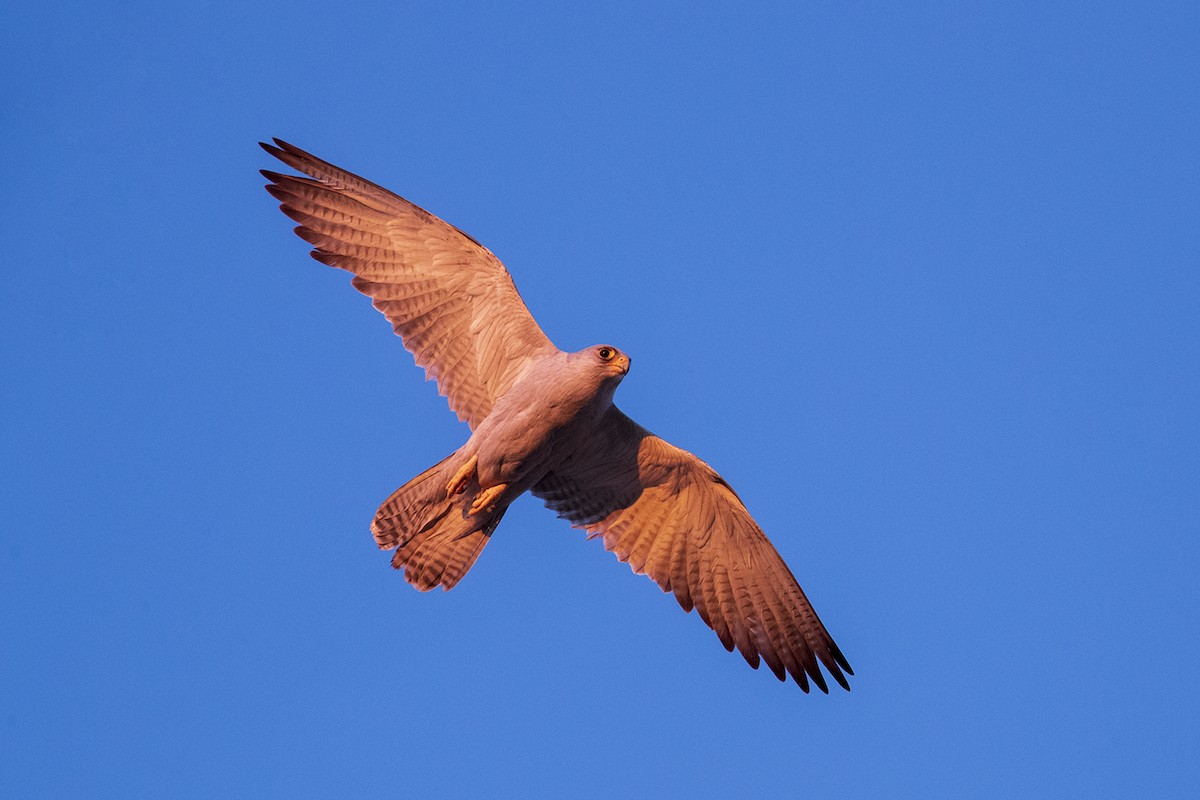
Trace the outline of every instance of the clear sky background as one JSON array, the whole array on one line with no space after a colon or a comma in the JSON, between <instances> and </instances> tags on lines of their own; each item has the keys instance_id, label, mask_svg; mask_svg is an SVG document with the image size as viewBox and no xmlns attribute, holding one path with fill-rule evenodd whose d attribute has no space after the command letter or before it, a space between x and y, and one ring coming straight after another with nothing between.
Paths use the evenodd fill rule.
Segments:
<instances>
[{"instance_id":1,"label":"clear sky background","mask_svg":"<svg viewBox=\"0 0 1200 800\"><path fill-rule=\"evenodd\" d=\"M686 4L440 3L41 3L0 11L0 209L2 213L0 591L0 797L1195 797L1200 781L1196 664L1200 654L1200 14L1195 3ZM700 620L528 497L516 503L475 568L453 593L418 594L392 571L367 531L376 506L397 486L459 445L467 434L347 276L311 261L256 171L277 166L254 142L278 135L399 192L472 234L505 260L535 317L564 350L609 340L634 356L617 402L645 426L708 460L735 486L795 572L856 671L851 694L808 695L727 653Z\"/></svg>"}]
</instances>

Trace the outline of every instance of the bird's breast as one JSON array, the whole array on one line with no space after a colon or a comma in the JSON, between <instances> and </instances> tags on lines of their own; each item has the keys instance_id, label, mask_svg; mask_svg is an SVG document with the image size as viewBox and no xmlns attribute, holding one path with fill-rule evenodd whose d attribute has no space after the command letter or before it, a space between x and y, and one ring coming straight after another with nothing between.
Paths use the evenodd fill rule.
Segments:
<instances>
[{"instance_id":1,"label":"bird's breast","mask_svg":"<svg viewBox=\"0 0 1200 800\"><path fill-rule=\"evenodd\" d=\"M599 414L595 412L593 399L550 392L540 396L533 394L522 397L504 398L472 436L475 451L478 455L481 482L484 486L505 483L531 486L586 442L590 431L598 422Z\"/></svg>"}]
</instances>

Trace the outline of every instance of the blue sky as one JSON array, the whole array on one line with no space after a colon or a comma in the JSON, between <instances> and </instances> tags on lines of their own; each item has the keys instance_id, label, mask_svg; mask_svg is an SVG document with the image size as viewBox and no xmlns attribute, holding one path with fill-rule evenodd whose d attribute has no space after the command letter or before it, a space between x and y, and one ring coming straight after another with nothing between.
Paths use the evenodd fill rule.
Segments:
<instances>
[{"instance_id":1,"label":"blue sky","mask_svg":"<svg viewBox=\"0 0 1200 800\"><path fill-rule=\"evenodd\" d=\"M588 4L128 4L101 7L49 2L0 11L0 203L6 254L0 296L4 488L0 498L0 795L15 797L731 797L1193 797L1197 787L1200 517L1200 36L1195 4ZM529 498L517 502L474 569L451 594L413 592L372 545L367 523L390 491L459 445L467 434L348 278L309 259L256 172L273 164L254 142L278 135L397 191L471 233L505 260L535 317L564 350L608 340L635 358L617 402L640 423L707 460L733 484L789 563L856 671L851 694L806 695L726 653L699 620Z\"/></svg>"}]
</instances>

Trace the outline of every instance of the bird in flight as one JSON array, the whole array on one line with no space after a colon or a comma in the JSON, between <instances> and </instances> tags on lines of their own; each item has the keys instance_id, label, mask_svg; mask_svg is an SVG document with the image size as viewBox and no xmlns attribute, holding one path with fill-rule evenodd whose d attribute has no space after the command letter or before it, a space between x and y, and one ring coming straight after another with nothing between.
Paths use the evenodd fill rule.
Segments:
<instances>
[{"instance_id":1,"label":"bird in flight","mask_svg":"<svg viewBox=\"0 0 1200 800\"><path fill-rule=\"evenodd\" d=\"M317 261L353 273L352 285L372 301L471 432L465 444L394 492L380 507L370 527L380 549L395 550L392 563L417 590L452 589L476 561L511 503L527 490L590 538L602 537L606 549L672 594L687 613L695 608L729 652L736 647L755 670L762 660L781 682L789 675L807 693L811 683L828 693L821 665L846 690L851 668L818 617L792 573L728 483L704 461L645 430L613 405L614 391L630 370L631 358L613 345L601 344L570 353L558 350L533 319L502 262L473 238L396 194L278 139L261 147L303 177L262 170L274 195Z\"/></svg>"}]
</instances>

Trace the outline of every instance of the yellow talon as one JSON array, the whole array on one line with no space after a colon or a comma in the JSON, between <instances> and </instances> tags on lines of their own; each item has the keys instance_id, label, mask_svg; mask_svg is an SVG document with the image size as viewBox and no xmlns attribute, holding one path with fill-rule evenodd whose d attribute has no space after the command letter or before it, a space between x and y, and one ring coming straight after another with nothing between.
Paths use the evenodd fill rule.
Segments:
<instances>
[{"instance_id":1,"label":"yellow talon","mask_svg":"<svg viewBox=\"0 0 1200 800\"><path fill-rule=\"evenodd\" d=\"M494 507L495 503L508 487L508 484L502 483L483 490L476 496L469 510L469 514L473 515L485 510L490 511Z\"/></svg>"},{"instance_id":2,"label":"yellow talon","mask_svg":"<svg viewBox=\"0 0 1200 800\"><path fill-rule=\"evenodd\" d=\"M478 459L478 455L472 455L456 472L447 485L447 496L452 496L463 492L470 481L476 477Z\"/></svg>"}]
</instances>

